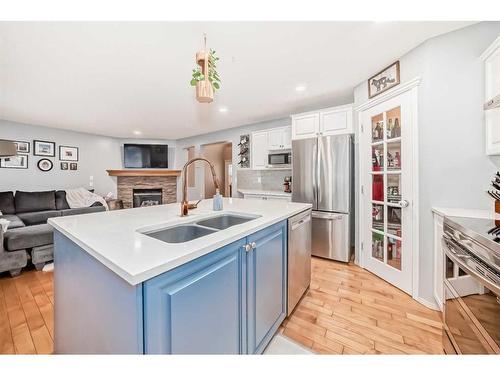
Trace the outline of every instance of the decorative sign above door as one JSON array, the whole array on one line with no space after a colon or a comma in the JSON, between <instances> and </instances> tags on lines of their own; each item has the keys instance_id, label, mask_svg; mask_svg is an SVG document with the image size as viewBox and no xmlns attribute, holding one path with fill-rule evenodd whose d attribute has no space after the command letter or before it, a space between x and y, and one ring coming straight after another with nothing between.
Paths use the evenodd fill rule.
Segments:
<instances>
[{"instance_id":1,"label":"decorative sign above door","mask_svg":"<svg viewBox=\"0 0 500 375\"><path fill-rule=\"evenodd\" d=\"M398 60L392 64L381 71L375 75L368 79L368 91L370 99L386 91L400 83L400 65Z\"/></svg>"}]
</instances>

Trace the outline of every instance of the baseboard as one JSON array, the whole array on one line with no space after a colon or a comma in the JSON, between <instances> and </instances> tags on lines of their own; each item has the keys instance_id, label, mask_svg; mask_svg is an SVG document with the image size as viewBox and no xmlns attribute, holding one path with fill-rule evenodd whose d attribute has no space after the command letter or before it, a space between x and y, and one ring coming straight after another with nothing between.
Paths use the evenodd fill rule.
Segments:
<instances>
[{"instance_id":1,"label":"baseboard","mask_svg":"<svg viewBox=\"0 0 500 375\"><path fill-rule=\"evenodd\" d=\"M438 305L439 311L443 311L443 303L439 297L438 297L436 293L434 293L434 296L437 307Z\"/></svg>"},{"instance_id":2,"label":"baseboard","mask_svg":"<svg viewBox=\"0 0 500 375\"><path fill-rule=\"evenodd\" d=\"M441 311L441 310L435 301L429 301L421 297L419 297L415 298L416 301L429 308L436 311Z\"/></svg>"}]
</instances>

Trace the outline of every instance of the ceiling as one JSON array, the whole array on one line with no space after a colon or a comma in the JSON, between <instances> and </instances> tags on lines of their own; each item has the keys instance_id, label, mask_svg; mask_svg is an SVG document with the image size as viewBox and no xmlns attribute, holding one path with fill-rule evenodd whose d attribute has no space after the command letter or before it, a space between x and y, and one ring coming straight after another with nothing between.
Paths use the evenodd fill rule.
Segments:
<instances>
[{"instance_id":1,"label":"ceiling","mask_svg":"<svg viewBox=\"0 0 500 375\"><path fill-rule=\"evenodd\" d=\"M149 22L0 22L0 119L126 138L136 137L162 139L175 139L287 116L293 113L320 107L346 103L352 100L352 88L428 38L465 26L471 22ZM202 46L202 36L205 31L208 36L208 46L216 49L220 59L218 66L223 85L212 104L201 104L195 101L195 90L189 84L195 54ZM303 84L307 89L299 93L294 89ZM225 107L229 110L222 114L219 107Z\"/></svg>"}]
</instances>

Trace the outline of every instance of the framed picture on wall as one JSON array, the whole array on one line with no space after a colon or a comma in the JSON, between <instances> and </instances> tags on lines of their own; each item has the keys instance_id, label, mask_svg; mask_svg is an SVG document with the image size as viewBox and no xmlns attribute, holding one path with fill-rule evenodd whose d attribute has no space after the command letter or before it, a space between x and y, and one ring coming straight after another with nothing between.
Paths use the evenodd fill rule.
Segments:
<instances>
[{"instance_id":1,"label":"framed picture on wall","mask_svg":"<svg viewBox=\"0 0 500 375\"><path fill-rule=\"evenodd\" d=\"M16 145L16 149L18 153L29 153L30 151L30 142L22 141L14 141L12 142Z\"/></svg>"},{"instance_id":2,"label":"framed picture on wall","mask_svg":"<svg viewBox=\"0 0 500 375\"><path fill-rule=\"evenodd\" d=\"M59 160L64 161L78 161L79 156L78 153L79 151L77 147L63 146L59 146Z\"/></svg>"},{"instance_id":3,"label":"framed picture on wall","mask_svg":"<svg viewBox=\"0 0 500 375\"><path fill-rule=\"evenodd\" d=\"M369 98L372 98L386 91L400 83L400 65L398 60L392 64L373 76L368 80L368 88Z\"/></svg>"},{"instance_id":4,"label":"framed picture on wall","mask_svg":"<svg viewBox=\"0 0 500 375\"><path fill-rule=\"evenodd\" d=\"M78 168L78 164L76 163L70 163L70 170L77 170Z\"/></svg>"},{"instance_id":5,"label":"framed picture on wall","mask_svg":"<svg viewBox=\"0 0 500 375\"><path fill-rule=\"evenodd\" d=\"M28 169L28 155L17 154L19 155L0 158L0 168L25 169Z\"/></svg>"},{"instance_id":6,"label":"framed picture on wall","mask_svg":"<svg viewBox=\"0 0 500 375\"><path fill-rule=\"evenodd\" d=\"M48 172L48 171L52 170L53 166L53 162L51 160L44 158L38 161L37 165L40 170L44 172Z\"/></svg>"},{"instance_id":7,"label":"framed picture on wall","mask_svg":"<svg viewBox=\"0 0 500 375\"><path fill-rule=\"evenodd\" d=\"M61 162L60 165L61 170L68 170L69 168L68 163L66 162Z\"/></svg>"},{"instance_id":8,"label":"framed picture on wall","mask_svg":"<svg viewBox=\"0 0 500 375\"><path fill-rule=\"evenodd\" d=\"M33 143L33 148L34 148L33 152L35 156L55 157L55 142L44 141L38 140L34 140Z\"/></svg>"}]
</instances>

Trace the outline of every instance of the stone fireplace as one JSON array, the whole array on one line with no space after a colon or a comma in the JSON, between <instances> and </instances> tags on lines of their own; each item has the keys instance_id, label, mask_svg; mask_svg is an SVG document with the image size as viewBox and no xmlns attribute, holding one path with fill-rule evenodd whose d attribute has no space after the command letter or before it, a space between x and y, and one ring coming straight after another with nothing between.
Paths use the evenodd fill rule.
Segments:
<instances>
[{"instance_id":1,"label":"stone fireplace","mask_svg":"<svg viewBox=\"0 0 500 375\"><path fill-rule=\"evenodd\" d=\"M175 203L177 200L177 179L181 172L177 170L108 170L108 175L117 177L117 198L123 201L124 208L129 208L160 204Z\"/></svg>"}]
</instances>

